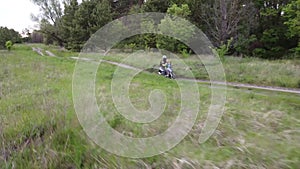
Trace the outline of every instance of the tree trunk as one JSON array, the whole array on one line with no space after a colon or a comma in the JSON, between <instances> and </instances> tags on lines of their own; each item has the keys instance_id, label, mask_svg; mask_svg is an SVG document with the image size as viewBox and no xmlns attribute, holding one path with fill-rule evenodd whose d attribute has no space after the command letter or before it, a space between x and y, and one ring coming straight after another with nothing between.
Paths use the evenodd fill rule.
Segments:
<instances>
[{"instance_id":1,"label":"tree trunk","mask_svg":"<svg viewBox=\"0 0 300 169\"><path fill-rule=\"evenodd\" d=\"M220 30L221 35L220 36L220 40L221 44L222 44L226 43L227 35L227 5L226 0L220 0L220 4L221 16L221 32Z\"/></svg>"}]
</instances>

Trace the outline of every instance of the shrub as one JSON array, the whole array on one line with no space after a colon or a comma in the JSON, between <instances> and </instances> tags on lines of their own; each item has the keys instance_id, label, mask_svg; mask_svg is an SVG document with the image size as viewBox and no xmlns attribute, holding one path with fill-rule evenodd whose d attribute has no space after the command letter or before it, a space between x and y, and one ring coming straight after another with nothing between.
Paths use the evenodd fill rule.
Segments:
<instances>
[{"instance_id":1,"label":"shrub","mask_svg":"<svg viewBox=\"0 0 300 169\"><path fill-rule=\"evenodd\" d=\"M13 45L12 40L11 42L10 40L6 42L5 45L8 51L10 51Z\"/></svg>"},{"instance_id":2,"label":"shrub","mask_svg":"<svg viewBox=\"0 0 300 169\"><path fill-rule=\"evenodd\" d=\"M229 51L231 44L233 40L233 38L232 38L228 40L227 43L228 44L224 44L222 45L218 48L216 50L218 54L222 61L226 60L225 59L225 55L227 55Z\"/></svg>"},{"instance_id":3,"label":"shrub","mask_svg":"<svg viewBox=\"0 0 300 169\"><path fill-rule=\"evenodd\" d=\"M184 58L188 58L190 55L190 51L189 53L187 49L183 49L181 52L181 53L183 57Z\"/></svg>"}]
</instances>

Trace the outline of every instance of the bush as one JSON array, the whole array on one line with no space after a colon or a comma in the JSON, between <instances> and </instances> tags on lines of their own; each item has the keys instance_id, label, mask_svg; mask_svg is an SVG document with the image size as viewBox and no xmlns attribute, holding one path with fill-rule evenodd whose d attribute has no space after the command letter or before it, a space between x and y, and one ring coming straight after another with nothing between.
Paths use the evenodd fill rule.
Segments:
<instances>
[{"instance_id":1,"label":"bush","mask_svg":"<svg viewBox=\"0 0 300 169\"><path fill-rule=\"evenodd\" d=\"M190 51L189 53L187 49L183 49L181 52L181 53L183 57L184 58L188 58L190 55Z\"/></svg>"},{"instance_id":2,"label":"bush","mask_svg":"<svg viewBox=\"0 0 300 169\"><path fill-rule=\"evenodd\" d=\"M264 57L267 55L267 51L265 49L261 48L257 48L253 50L252 53L254 57L266 58Z\"/></svg>"},{"instance_id":3,"label":"bush","mask_svg":"<svg viewBox=\"0 0 300 169\"><path fill-rule=\"evenodd\" d=\"M13 45L12 40L11 42L10 40L6 42L5 45L8 51L10 51Z\"/></svg>"},{"instance_id":4,"label":"bush","mask_svg":"<svg viewBox=\"0 0 300 169\"><path fill-rule=\"evenodd\" d=\"M297 47L294 48L290 50L294 55L294 58L300 58L300 42L299 42Z\"/></svg>"},{"instance_id":5,"label":"bush","mask_svg":"<svg viewBox=\"0 0 300 169\"><path fill-rule=\"evenodd\" d=\"M218 54L222 61L225 61L225 55L227 55L230 49L231 44L233 40L233 38L232 38L228 40L227 43L228 44L224 44L222 45L218 48L216 50Z\"/></svg>"},{"instance_id":6,"label":"bush","mask_svg":"<svg viewBox=\"0 0 300 169\"><path fill-rule=\"evenodd\" d=\"M244 36L239 36L237 41L234 45L234 47L238 55L239 54L248 56L252 56L252 52L257 45L259 46L260 44L256 41L258 41L256 35L251 35L250 37Z\"/></svg>"}]
</instances>

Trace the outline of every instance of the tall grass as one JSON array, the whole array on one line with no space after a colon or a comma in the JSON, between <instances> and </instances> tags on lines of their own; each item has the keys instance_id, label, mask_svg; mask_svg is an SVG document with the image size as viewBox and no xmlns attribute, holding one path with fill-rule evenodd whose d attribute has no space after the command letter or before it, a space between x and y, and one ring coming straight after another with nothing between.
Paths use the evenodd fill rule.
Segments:
<instances>
[{"instance_id":1,"label":"tall grass","mask_svg":"<svg viewBox=\"0 0 300 169\"><path fill-rule=\"evenodd\" d=\"M227 97L226 110L218 127L211 138L203 144L197 143L210 102L210 88L206 85L199 85L201 97L201 109L197 120L192 130L186 138L170 151L150 158L138 159L123 158L109 153L92 142L83 131L74 112L72 100L72 76L75 62L66 58L60 59L40 56L31 51L29 46L18 46L10 52L0 51L0 162L0 168L168 168L286 168L298 168L300 163L299 143L300 137L299 133L300 123L300 101L298 95L257 90L248 90L229 88ZM151 90L158 89L165 91L168 102L166 111L160 119L152 124L144 125L136 124L125 119L117 112L111 99L110 90L110 82L116 67L108 64L101 64L96 78L96 95L99 106L104 99L106 104L102 104L103 113L107 118L110 125L121 133L134 137L147 137L164 131L173 121L177 115L179 99L178 87L174 81L146 72L141 73L134 78L130 87L130 98L135 107L142 110L149 108L148 97ZM297 67L299 63L288 63L290 61L281 61L289 65L293 64ZM244 63L249 66L251 60Z\"/></svg>"},{"instance_id":2,"label":"tall grass","mask_svg":"<svg viewBox=\"0 0 300 169\"><path fill-rule=\"evenodd\" d=\"M300 64L299 60L267 60L251 58L242 58L228 57L224 63L226 74L227 80L233 82L241 82L254 84L265 85L285 87L295 88L299 88L300 76Z\"/></svg>"}]
</instances>

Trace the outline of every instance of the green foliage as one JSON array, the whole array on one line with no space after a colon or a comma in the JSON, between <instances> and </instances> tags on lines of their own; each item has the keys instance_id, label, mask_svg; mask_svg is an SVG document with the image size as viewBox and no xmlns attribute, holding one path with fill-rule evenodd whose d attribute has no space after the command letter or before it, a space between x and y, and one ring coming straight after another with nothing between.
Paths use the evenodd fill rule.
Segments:
<instances>
[{"instance_id":1,"label":"green foliage","mask_svg":"<svg viewBox=\"0 0 300 169\"><path fill-rule=\"evenodd\" d=\"M251 56L252 54L249 48L250 48L250 45L257 41L257 39L256 35L252 35L248 37L243 36L241 35L238 39L238 40L234 45L234 47L236 51L239 55L242 55Z\"/></svg>"},{"instance_id":2,"label":"green foliage","mask_svg":"<svg viewBox=\"0 0 300 169\"><path fill-rule=\"evenodd\" d=\"M177 4L173 4L172 6L168 8L167 13L173 15L179 16L185 18L186 18L191 14L191 10L189 8L188 4L182 4L181 7L177 6Z\"/></svg>"},{"instance_id":3,"label":"green foliage","mask_svg":"<svg viewBox=\"0 0 300 169\"><path fill-rule=\"evenodd\" d=\"M107 0L102 0L101 3L95 0L90 1L86 1L82 2L79 6L75 2L70 4L65 10L68 15L65 17L63 17L63 28L66 33L65 37L69 39L68 41L67 48L75 51L79 51L82 47L85 42L99 29L107 23L112 20L112 16L109 1Z\"/></svg>"},{"instance_id":4,"label":"green foliage","mask_svg":"<svg viewBox=\"0 0 300 169\"><path fill-rule=\"evenodd\" d=\"M147 0L143 7L146 12L159 12L163 13L167 12L168 7L170 6L171 2L170 0Z\"/></svg>"},{"instance_id":5,"label":"green foliage","mask_svg":"<svg viewBox=\"0 0 300 169\"><path fill-rule=\"evenodd\" d=\"M252 51L252 55L256 57L266 58L264 57L268 56L267 53L268 51L266 49L260 48L256 48Z\"/></svg>"},{"instance_id":6,"label":"green foliage","mask_svg":"<svg viewBox=\"0 0 300 169\"><path fill-rule=\"evenodd\" d=\"M137 8L141 8L144 1L140 0L108 0L110 1L111 11L112 15L113 13L113 19L117 19L121 17L126 15L131 12L135 12L134 13L140 10L140 9ZM100 4L101 2L101 0L100 0ZM136 9L133 9L134 8ZM137 11L134 11L135 10Z\"/></svg>"},{"instance_id":7,"label":"green foliage","mask_svg":"<svg viewBox=\"0 0 300 169\"><path fill-rule=\"evenodd\" d=\"M150 33L152 32L156 32L155 24L153 20L143 20L141 24L141 30L146 33L139 36L139 42L141 42L140 47L142 49L150 50L150 48L155 48L156 46L156 41L158 36L156 34Z\"/></svg>"},{"instance_id":8,"label":"green foliage","mask_svg":"<svg viewBox=\"0 0 300 169\"><path fill-rule=\"evenodd\" d=\"M287 19L287 21L283 23L288 26L289 30L288 36L290 37L294 37L298 38L298 46L294 48L296 49L294 50L296 55L300 55L300 0L293 0L283 9L284 11L284 15Z\"/></svg>"},{"instance_id":9,"label":"green foliage","mask_svg":"<svg viewBox=\"0 0 300 169\"><path fill-rule=\"evenodd\" d=\"M124 47L125 49L129 49L131 53L132 52L134 51L135 48L136 50L137 45L135 43L131 43L129 44L125 44Z\"/></svg>"},{"instance_id":10,"label":"green foliage","mask_svg":"<svg viewBox=\"0 0 300 169\"><path fill-rule=\"evenodd\" d=\"M216 50L218 54L222 61L223 60L224 62L225 58L225 55L227 55L230 49L230 47L233 41L233 38L230 38L227 42L226 44L223 44L218 48Z\"/></svg>"},{"instance_id":11,"label":"green foliage","mask_svg":"<svg viewBox=\"0 0 300 169\"><path fill-rule=\"evenodd\" d=\"M252 56L273 59L277 59L282 58L293 51L295 56L299 55L300 46L299 45L299 5L299 0L277 0L279 1L268 0L264 1L260 0L251 1L243 0L222 1L215 0L211 1L199 0L147 0L146 2L142 0L120 0L116 1L104 0L87 0L79 4L76 0L65 0L63 9L59 0L33 0L33 2L41 8L41 17L36 17L40 24L40 32L44 34L44 42L47 44L57 44L78 52L87 40L100 28L114 19L131 14L146 12L159 12L171 14L173 17L166 17L162 19L158 26L161 33L165 33L171 36L178 35L183 38L178 40L170 37L152 34L145 34L129 38L116 46L123 47L127 44L135 43L137 49L146 49L158 47L183 54L189 53L190 49L179 41L185 41L194 35L194 28L186 25L189 20L203 30L216 48L220 48L221 55L227 53L223 42L232 37L231 48L230 52L245 56ZM157 26L152 21L148 21L141 24L143 30L150 30ZM3 42L0 35L0 39L3 49L6 41L13 38L5 39ZM183 17L186 21L179 21L176 16Z\"/></svg>"},{"instance_id":12,"label":"green foliage","mask_svg":"<svg viewBox=\"0 0 300 169\"><path fill-rule=\"evenodd\" d=\"M32 15L33 19L39 23L40 27L40 28L39 32L43 33L45 36L45 43L47 44L51 44L55 43L61 46L65 43L65 40L62 34L61 25L62 27L61 19L63 15L63 10L61 6L61 2L58 0L32 0L32 2L38 6L40 8L41 14L37 16Z\"/></svg>"},{"instance_id":13,"label":"green foliage","mask_svg":"<svg viewBox=\"0 0 300 169\"><path fill-rule=\"evenodd\" d=\"M300 36L300 0L292 0L290 3L285 6L283 10L284 12L284 17L287 18L287 21L283 23L287 25L288 25L289 29L290 36Z\"/></svg>"},{"instance_id":14,"label":"green foliage","mask_svg":"<svg viewBox=\"0 0 300 169\"><path fill-rule=\"evenodd\" d=\"M181 50L181 55L182 53L183 58L188 58L190 56L191 52L187 52L189 51L185 48Z\"/></svg>"},{"instance_id":15,"label":"green foliage","mask_svg":"<svg viewBox=\"0 0 300 169\"><path fill-rule=\"evenodd\" d=\"M70 50L74 50L77 51L81 49L80 45L82 42L80 39L79 34L80 30L78 28L76 24L77 24L76 16L75 15L79 7L77 0L71 0L69 4L65 3L64 6L65 6L63 18L62 16L62 35L67 42L65 43L65 47Z\"/></svg>"},{"instance_id":16,"label":"green foliage","mask_svg":"<svg viewBox=\"0 0 300 169\"><path fill-rule=\"evenodd\" d=\"M298 45L295 49L295 53L297 58L300 58L300 42L298 42Z\"/></svg>"},{"instance_id":17,"label":"green foliage","mask_svg":"<svg viewBox=\"0 0 300 169\"><path fill-rule=\"evenodd\" d=\"M99 29L103 26L108 23L112 20L112 16L110 3L109 0L104 0L98 1L100 0L93 0L95 1L94 4L95 6L92 13L91 18L87 18L85 19L89 19L90 24L91 28L90 34L93 34ZM92 23L94 24L91 24Z\"/></svg>"},{"instance_id":18,"label":"green foliage","mask_svg":"<svg viewBox=\"0 0 300 169\"><path fill-rule=\"evenodd\" d=\"M154 48L156 47L156 43L157 35L152 33L152 32L156 32L156 26L153 20L151 19L146 19L142 21L140 25L141 29L141 31L145 34L136 35L125 40L124 40L120 43L116 46L122 48L127 46L132 43L136 44L136 48L139 49L144 49L149 51L151 49L149 48ZM124 26L123 28L126 30L126 29ZM119 33L123 33L125 32L121 32Z\"/></svg>"},{"instance_id":19,"label":"green foliage","mask_svg":"<svg viewBox=\"0 0 300 169\"><path fill-rule=\"evenodd\" d=\"M132 50L132 51L136 48L136 44L134 43L130 43L129 46L129 48L133 49Z\"/></svg>"},{"instance_id":20,"label":"green foliage","mask_svg":"<svg viewBox=\"0 0 300 169\"><path fill-rule=\"evenodd\" d=\"M262 2L257 4L257 8L261 11L260 12L259 24L255 32L257 40L261 45L252 51L254 56L263 58L276 59L281 58L286 55L289 50L297 45L297 41L288 37L287 34L288 27L285 23L287 19L284 15L284 9L289 2L290 1L281 0L276 3L272 1L266 3ZM273 7L276 6L276 8Z\"/></svg>"},{"instance_id":21,"label":"green foliage","mask_svg":"<svg viewBox=\"0 0 300 169\"><path fill-rule=\"evenodd\" d=\"M96 41L100 39L101 38L101 41L106 42L103 44L97 44L99 48L100 47L104 50L108 49L107 48L107 46L102 46L104 45L111 44L115 44L117 41L119 39L125 35L127 35L126 34L128 30L125 26L122 21L118 20L119 21L116 21L111 24L101 31L104 33L105 33L105 37L109 39L105 39L103 36L99 35L96 35L94 36ZM131 42L128 43L136 43L133 41ZM100 37L96 37L96 36L100 36ZM118 43L117 45L119 45ZM121 45L122 47L122 44Z\"/></svg>"},{"instance_id":22,"label":"green foliage","mask_svg":"<svg viewBox=\"0 0 300 169\"><path fill-rule=\"evenodd\" d=\"M6 42L5 45L8 51L10 51L13 45L12 41L10 40Z\"/></svg>"},{"instance_id":23,"label":"green foliage","mask_svg":"<svg viewBox=\"0 0 300 169\"><path fill-rule=\"evenodd\" d=\"M41 9L42 15L38 17L42 17L40 18L35 18L38 19L42 20L46 20L50 23L54 25L57 24L59 19L61 18L63 14L61 4L59 0L32 0L32 2L38 6Z\"/></svg>"},{"instance_id":24,"label":"green foliage","mask_svg":"<svg viewBox=\"0 0 300 169\"><path fill-rule=\"evenodd\" d=\"M182 38L178 40L184 41L188 41L193 35L195 30L195 27L191 25L189 21L183 18L189 15L190 13L190 11L187 5L185 4L178 8L176 4L172 5L168 10L168 11L170 15L166 15L165 17L158 26L160 32L164 34L164 35L168 35L172 37L177 37L175 36ZM178 16L182 18L178 18L175 16Z\"/></svg>"},{"instance_id":25,"label":"green foliage","mask_svg":"<svg viewBox=\"0 0 300 169\"><path fill-rule=\"evenodd\" d=\"M60 6L60 2L56 0L34 0L33 2L40 7L42 12L42 16L39 21L41 30L39 31L45 34L45 44L57 44L71 50L78 51L82 48L84 43L90 38L90 36L107 23L112 20L113 13L112 12L109 0L98 0L84 1L80 4L78 4L77 0L64 1L64 10L62 13L62 9Z\"/></svg>"},{"instance_id":26,"label":"green foliage","mask_svg":"<svg viewBox=\"0 0 300 169\"><path fill-rule=\"evenodd\" d=\"M287 52L287 51L284 47L285 44L282 43L286 41L286 39L284 38L282 38L282 30L281 30L277 28L270 28L272 29L267 29L265 30L260 38L260 42L263 44L263 48L258 48L254 49L253 54L253 55L257 57L269 59L280 58L284 56Z\"/></svg>"},{"instance_id":27,"label":"green foliage","mask_svg":"<svg viewBox=\"0 0 300 169\"><path fill-rule=\"evenodd\" d=\"M135 36L127 39L120 43L117 47L127 47L131 44L136 44L135 48L148 50L151 48L158 48L180 53L187 58L190 53L189 48L183 43L180 41L187 42L193 36L195 27L191 26L190 25L188 20L181 18L184 17L188 17L191 12L187 4L182 4L180 7L174 4L167 10L169 15L162 19L160 23L156 26L153 20L143 20L141 23L141 29L145 34ZM181 39L176 39L172 37L177 36L181 37ZM154 34L150 32L157 32L161 34Z\"/></svg>"},{"instance_id":28,"label":"green foliage","mask_svg":"<svg viewBox=\"0 0 300 169\"><path fill-rule=\"evenodd\" d=\"M162 49L166 49L173 52L178 52L182 53L187 54L188 47L184 44L182 43L184 42L188 42L192 37L194 35L195 27L191 25L189 21L183 18L189 16L191 12L187 4L184 4L179 7L175 4L174 4L166 11L171 15L166 15L165 17L158 26L159 32L164 35L168 35L168 38L167 36L163 36L161 35L157 37L157 42L156 40L157 47ZM172 37L180 37L180 39L175 39ZM176 17L179 16L180 18Z\"/></svg>"},{"instance_id":29,"label":"green foliage","mask_svg":"<svg viewBox=\"0 0 300 169\"><path fill-rule=\"evenodd\" d=\"M143 13L144 11L144 9L139 5L134 5L130 8L130 12L129 10L128 14L134 14Z\"/></svg>"},{"instance_id":30,"label":"green foliage","mask_svg":"<svg viewBox=\"0 0 300 169\"><path fill-rule=\"evenodd\" d=\"M0 27L0 49L5 49L6 47L6 45L7 41L11 41L13 43L19 43L23 40L21 40L21 35L16 31L12 29L8 29L7 27Z\"/></svg>"}]
</instances>

